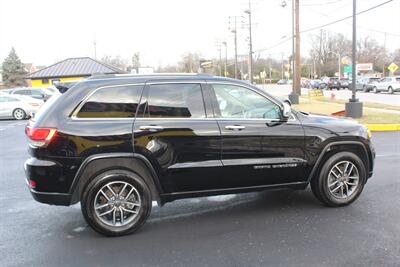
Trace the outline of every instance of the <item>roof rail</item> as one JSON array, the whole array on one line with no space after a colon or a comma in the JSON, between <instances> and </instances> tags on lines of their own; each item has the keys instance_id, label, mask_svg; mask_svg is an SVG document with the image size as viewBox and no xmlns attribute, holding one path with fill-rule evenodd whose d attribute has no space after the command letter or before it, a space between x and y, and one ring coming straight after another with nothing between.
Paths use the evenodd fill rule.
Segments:
<instances>
[{"instance_id":1,"label":"roof rail","mask_svg":"<svg viewBox=\"0 0 400 267\"><path fill-rule=\"evenodd\" d=\"M177 76L175 77L182 76L186 77L189 76L203 76L212 77L213 75L205 73L161 73L141 74L102 74L98 73L86 78L92 80L96 79L113 78L120 78L127 77L125 78L134 77L150 77L152 76L157 77L161 77L166 76L164 77L173 76Z\"/></svg>"}]
</instances>

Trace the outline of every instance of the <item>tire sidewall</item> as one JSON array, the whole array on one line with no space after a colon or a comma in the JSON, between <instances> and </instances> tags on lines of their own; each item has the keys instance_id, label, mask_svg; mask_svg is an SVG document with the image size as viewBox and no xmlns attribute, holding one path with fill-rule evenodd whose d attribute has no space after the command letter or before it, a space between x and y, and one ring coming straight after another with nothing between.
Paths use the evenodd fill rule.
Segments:
<instances>
[{"instance_id":1,"label":"tire sidewall","mask_svg":"<svg viewBox=\"0 0 400 267\"><path fill-rule=\"evenodd\" d=\"M95 231L108 236L118 236L128 234L133 232L140 228L145 222L150 213L152 205L151 194L148 186L141 177L132 172L123 170L110 170L112 171L107 171L95 177L87 186L82 196L81 206L83 215L88 223ZM94 208L94 200L98 191L105 185L114 181L121 181L126 182L135 187L139 194L141 199L141 206L138 214L135 219L126 225L119 227L113 227L105 224L96 216Z\"/></svg>"},{"instance_id":2,"label":"tire sidewall","mask_svg":"<svg viewBox=\"0 0 400 267\"><path fill-rule=\"evenodd\" d=\"M349 152L340 152L335 154L330 158L326 161L321 170L319 179L320 179L319 188L321 192L326 203L330 206L340 206L347 205L353 202L358 198L362 191L366 180L366 174L365 165L359 157L353 153ZM349 161L354 164L357 168L359 173L359 183L355 191L349 198L341 199L334 197L329 191L327 182L331 168L340 161Z\"/></svg>"}]
</instances>

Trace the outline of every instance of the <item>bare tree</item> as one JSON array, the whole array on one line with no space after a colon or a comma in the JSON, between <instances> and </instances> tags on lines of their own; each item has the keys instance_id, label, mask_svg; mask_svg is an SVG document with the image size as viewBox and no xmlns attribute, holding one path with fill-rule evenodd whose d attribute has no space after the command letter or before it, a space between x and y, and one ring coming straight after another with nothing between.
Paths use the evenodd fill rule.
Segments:
<instances>
[{"instance_id":1,"label":"bare tree","mask_svg":"<svg viewBox=\"0 0 400 267\"><path fill-rule=\"evenodd\" d=\"M351 53L351 41L342 34L333 34L329 32L321 30L319 34L311 37L311 46L310 55L311 59L315 61L316 68L316 72L318 76L328 75L329 76L333 76L336 71L337 73L338 65L338 55L340 54L341 57L345 56L349 56Z\"/></svg>"},{"instance_id":2,"label":"bare tree","mask_svg":"<svg viewBox=\"0 0 400 267\"><path fill-rule=\"evenodd\" d=\"M183 55L181 60L178 64L178 66L177 70L180 72L184 72L193 73L198 71L200 62L200 55L201 54L197 53L188 52Z\"/></svg>"},{"instance_id":3,"label":"bare tree","mask_svg":"<svg viewBox=\"0 0 400 267\"><path fill-rule=\"evenodd\" d=\"M369 37L365 37L365 38L358 41L357 44L357 51L358 49L357 57L357 61L360 63L372 63L374 67L374 70L377 71L382 72L382 67L387 64L387 62L388 58L386 49L376 41L376 40Z\"/></svg>"},{"instance_id":4,"label":"bare tree","mask_svg":"<svg viewBox=\"0 0 400 267\"><path fill-rule=\"evenodd\" d=\"M125 71L128 65L128 61L120 56L116 56L106 55L101 58L101 61L105 63L121 69Z\"/></svg>"}]
</instances>

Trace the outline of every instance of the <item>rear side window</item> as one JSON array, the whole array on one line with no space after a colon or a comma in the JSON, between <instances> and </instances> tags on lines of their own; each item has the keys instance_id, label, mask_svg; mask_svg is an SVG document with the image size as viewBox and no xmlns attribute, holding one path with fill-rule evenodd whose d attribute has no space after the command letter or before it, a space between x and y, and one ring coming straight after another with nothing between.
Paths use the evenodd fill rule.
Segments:
<instances>
[{"instance_id":1,"label":"rear side window","mask_svg":"<svg viewBox=\"0 0 400 267\"><path fill-rule=\"evenodd\" d=\"M26 95L31 95L31 91L29 90L18 90L14 92L15 94Z\"/></svg>"},{"instance_id":2,"label":"rear side window","mask_svg":"<svg viewBox=\"0 0 400 267\"><path fill-rule=\"evenodd\" d=\"M206 118L202 93L200 84L156 84L149 86L148 99L148 105L145 112L145 117L180 118Z\"/></svg>"},{"instance_id":3,"label":"rear side window","mask_svg":"<svg viewBox=\"0 0 400 267\"><path fill-rule=\"evenodd\" d=\"M114 87L102 88L94 92L87 100L81 108L77 114L77 117L82 118L130 118L135 116L136 111L140 98L142 91L143 85L137 85L133 86L122 86Z\"/></svg>"}]
</instances>

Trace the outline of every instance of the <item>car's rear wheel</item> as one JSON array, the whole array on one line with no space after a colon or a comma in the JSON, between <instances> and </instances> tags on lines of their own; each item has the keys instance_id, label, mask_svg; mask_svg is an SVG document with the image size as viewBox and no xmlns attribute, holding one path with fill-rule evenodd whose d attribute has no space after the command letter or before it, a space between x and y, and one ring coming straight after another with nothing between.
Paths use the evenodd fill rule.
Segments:
<instances>
[{"instance_id":1,"label":"car's rear wheel","mask_svg":"<svg viewBox=\"0 0 400 267\"><path fill-rule=\"evenodd\" d=\"M103 173L94 178L87 186L82 196L81 206L84 217L87 222L95 231L108 236L117 236L129 234L140 228L145 222L151 211L151 194L149 188L142 178L134 173L124 170L111 170Z\"/></svg>"},{"instance_id":2,"label":"car's rear wheel","mask_svg":"<svg viewBox=\"0 0 400 267\"><path fill-rule=\"evenodd\" d=\"M334 207L348 205L357 199L362 192L366 179L366 173L365 166L361 159L356 154L349 152L340 152L333 155L324 163L318 176L311 181L311 188L316 198L325 204Z\"/></svg>"},{"instance_id":3,"label":"car's rear wheel","mask_svg":"<svg viewBox=\"0 0 400 267\"><path fill-rule=\"evenodd\" d=\"M373 91L376 95L376 93L380 93L379 92L376 86L373 87Z\"/></svg>"},{"instance_id":4,"label":"car's rear wheel","mask_svg":"<svg viewBox=\"0 0 400 267\"><path fill-rule=\"evenodd\" d=\"M368 91L367 86L363 85L363 92L368 92L369 90Z\"/></svg>"},{"instance_id":5,"label":"car's rear wheel","mask_svg":"<svg viewBox=\"0 0 400 267\"><path fill-rule=\"evenodd\" d=\"M393 94L393 88L390 86L388 89L389 94Z\"/></svg>"},{"instance_id":6,"label":"car's rear wheel","mask_svg":"<svg viewBox=\"0 0 400 267\"><path fill-rule=\"evenodd\" d=\"M13 113L13 117L17 120L22 120L26 118L26 114L24 110L19 108L18 108L14 110Z\"/></svg>"}]
</instances>

